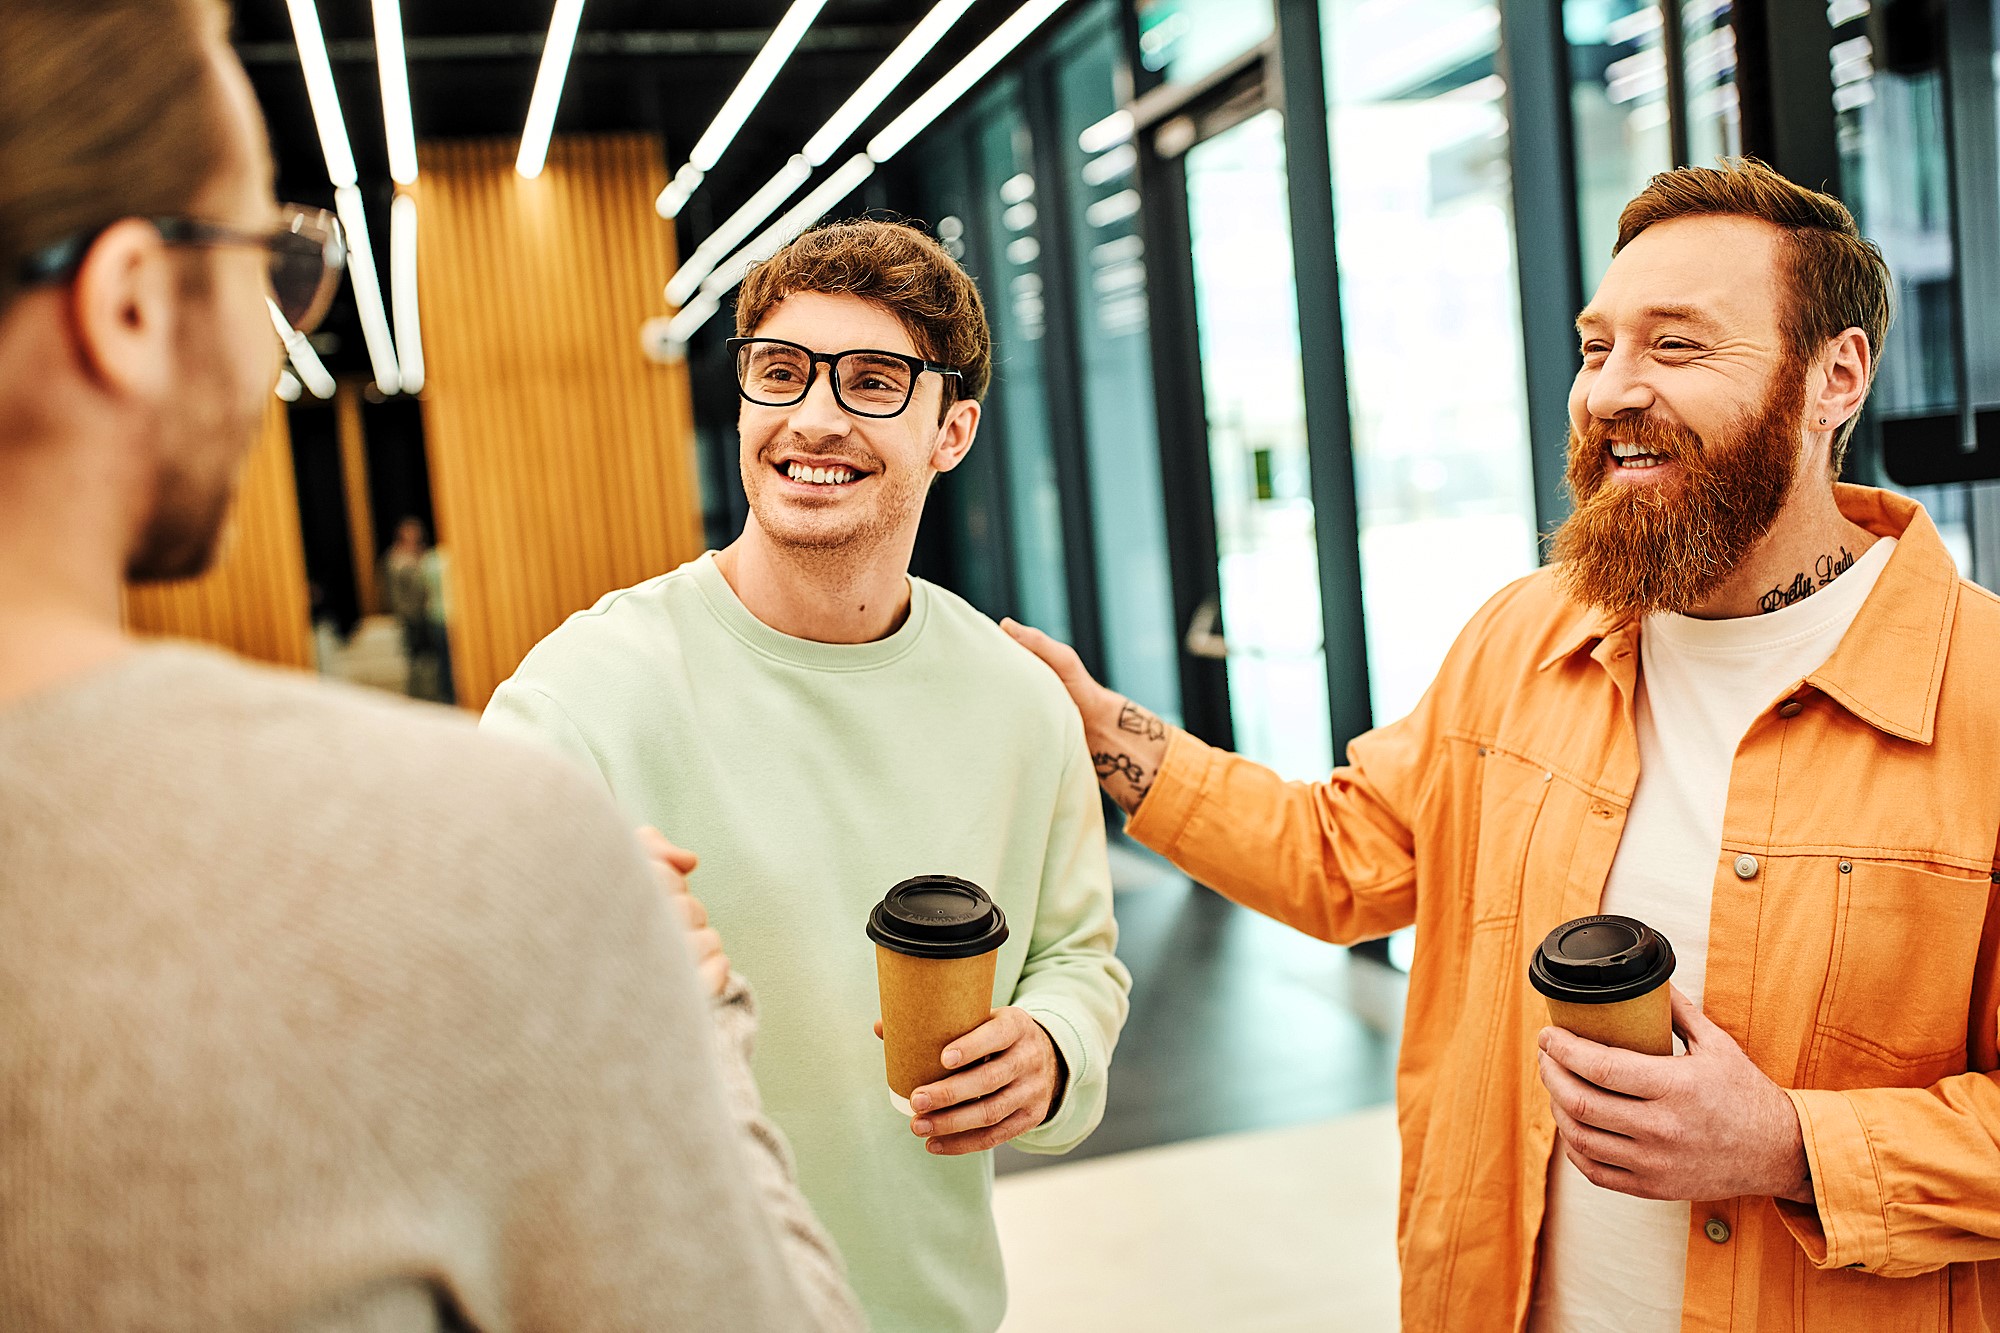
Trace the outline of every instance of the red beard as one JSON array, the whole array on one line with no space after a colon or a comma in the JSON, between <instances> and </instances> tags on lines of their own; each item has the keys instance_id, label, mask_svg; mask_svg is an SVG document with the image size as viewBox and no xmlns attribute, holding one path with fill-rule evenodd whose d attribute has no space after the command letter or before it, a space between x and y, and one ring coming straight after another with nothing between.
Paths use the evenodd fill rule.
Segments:
<instances>
[{"instance_id":1,"label":"red beard","mask_svg":"<svg viewBox=\"0 0 2000 1333\"><path fill-rule=\"evenodd\" d=\"M1551 552L1562 588L1578 601L1619 614L1684 613L1713 595L1772 528L1790 493L1803 445L1800 423L1804 397L1804 366L1788 365L1779 369L1761 411L1748 411L1721 439L1705 441L1689 429L1642 415L1607 420L1591 417L1582 436L1570 432L1567 481L1577 507L1553 536ZM1663 484L1611 484L1608 442L1613 436L1677 464L1681 475Z\"/></svg>"}]
</instances>

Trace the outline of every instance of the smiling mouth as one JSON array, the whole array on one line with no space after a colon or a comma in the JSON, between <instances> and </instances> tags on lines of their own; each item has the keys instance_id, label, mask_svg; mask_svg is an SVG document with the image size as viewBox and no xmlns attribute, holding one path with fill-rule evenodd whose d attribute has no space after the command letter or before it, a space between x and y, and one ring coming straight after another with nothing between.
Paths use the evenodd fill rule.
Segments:
<instances>
[{"instance_id":1,"label":"smiling mouth","mask_svg":"<svg viewBox=\"0 0 2000 1333\"><path fill-rule=\"evenodd\" d=\"M1659 466L1672 460L1666 456L1650 452L1637 445L1614 442L1605 447L1615 467L1622 470L1640 470Z\"/></svg>"},{"instance_id":2,"label":"smiling mouth","mask_svg":"<svg viewBox=\"0 0 2000 1333\"><path fill-rule=\"evenodd\" d=\"M846 465L832 465L816 466L795 461L774 463L773 468L779 475L793 482L823 488L830 491L856 484L872 474Z\"/></svg>"}]
</instances>

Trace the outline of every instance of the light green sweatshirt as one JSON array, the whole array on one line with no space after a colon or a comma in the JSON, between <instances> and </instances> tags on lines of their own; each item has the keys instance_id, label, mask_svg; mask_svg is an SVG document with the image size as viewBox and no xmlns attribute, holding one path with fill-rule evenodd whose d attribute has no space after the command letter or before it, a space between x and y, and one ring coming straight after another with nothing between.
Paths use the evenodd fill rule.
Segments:
<instances>
[{"instance_id":1,"label":"light green sweatshirt","mask_svg":"<svg viewBox=\"0 0 2000 1333\"><path fill-rule=\"evenodd\" d=\"M933 1157L890 1104L881 1048L871 1029L879 1013L874 948L863 932L868 912L894 883L921 873L953 874L984 886L1006 913L1011 933L999 956L994 1003L1026 1008L1054 1038L1070 1074L1058 1114L1015 1143L1030 1152L1063 1153L1086 1137L1103 1115L1109 1058L1126 1014L1129 974L1118 961L1098 787L1076 713L1053 674L957 596L912 579L910 616L888 639L856 646L791 639L754 618L707 555L675 571L605 598L539 644L490 701L483 726L549 744L599 774L635 824L651 823L702 858L693 880L735 965L757 989L764 1019L754 1066L768 1108L796 1149L801 1187L846 1255L855 1287L878 1333L992 1333L1005 1311L1005 1279L990 1207L992 1156Z\"/></svg>"}]
</instances>

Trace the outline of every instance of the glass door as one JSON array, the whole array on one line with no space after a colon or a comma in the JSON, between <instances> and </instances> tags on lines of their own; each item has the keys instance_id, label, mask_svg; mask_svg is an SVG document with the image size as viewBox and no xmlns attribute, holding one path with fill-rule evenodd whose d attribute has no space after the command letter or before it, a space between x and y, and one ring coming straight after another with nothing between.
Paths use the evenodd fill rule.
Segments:
<instances>
[{"instance_id":1,"label":"glass door","mask_svg":"<svg viewBox=\"0 0 2000 1333\"><path fill-rule=\"evenodd\" d=\"M1282 120L1277 110L1264 110L1188 148L1184 158L1193 285L1217 551L1219 600L1204 605L1188 629L1188 651L1224 657L1235 749L1289 778L1322 779L1333 766L1327 678Z\"/></svg>"}]
</instances>

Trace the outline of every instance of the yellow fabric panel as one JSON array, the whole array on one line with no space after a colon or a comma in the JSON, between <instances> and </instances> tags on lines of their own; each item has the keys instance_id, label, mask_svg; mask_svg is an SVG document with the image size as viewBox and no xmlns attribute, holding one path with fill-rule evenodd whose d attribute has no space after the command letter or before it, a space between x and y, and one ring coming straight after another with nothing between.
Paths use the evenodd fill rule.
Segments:
<instances>
[{"instance_id":1,"label":"yellow fabric panel","mask_svg":"<svg viewBox=\"0 0 2000 1333\"><path fill-rule=\"evenodd\" d=\"M674 229L652 207L667 178L661 144L653 135L559 137L541 178L519 178L512 141L447 141L427 145L418 186L420 277L427 369L424 410L438 537L451 559L453 660L459 701L478 710L536 642L603 593L654 576L700 553L704 540L686 367L654 365L640 350L640 324L667 311L660 289L675 266Z\"/></svg>"}]
</instances>

